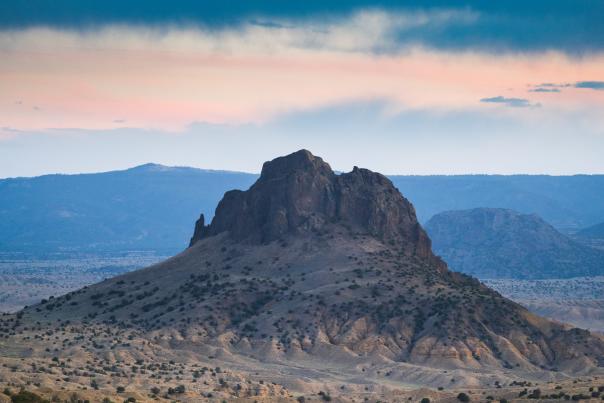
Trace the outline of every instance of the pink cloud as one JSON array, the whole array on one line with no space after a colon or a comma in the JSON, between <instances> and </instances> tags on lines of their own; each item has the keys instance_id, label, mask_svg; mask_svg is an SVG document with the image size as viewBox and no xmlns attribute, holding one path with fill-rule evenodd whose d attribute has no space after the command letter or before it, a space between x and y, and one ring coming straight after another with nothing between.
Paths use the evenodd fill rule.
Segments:
<instances>
[{"instance_id":1,"label":"pink cloud","mask_svg":"<svg viewBox=\"0 0 604 403\"><path fill-rule=\"evenodd\" d=\"M301 49L282 42L276 50L245 45L255 37L207 38L200 34L197 42L188 37L162 40L161 46L154 46L152 37L132 40L123 49L119 36L108 35L99 43L97 38L71 38L68 34L55 33L59 39L47 41L46 45L32 45L30 37L24 37L22 45L0 50L0 126L10 126L24 130L75 127L93 129L111 128L123 125L178 131L195 120L216 123L262 122L276 115L294 110L319 107L349 101L380 98L391 100L394 109L428 109L443 110L499 107L479 104L481 98L496 96L526 98L552 109L571 110L604 105L604 91L583 91L571 88L555 94L529 92L528 84L547 82L571 82L601 78L604 55L576 60L557 53L522 55L499 55L472 53L450 53L415 48L403 54L378 56L370 53L323 49ZM236 51L238 42L242 51Z\"/></svg>"}]
</instances>

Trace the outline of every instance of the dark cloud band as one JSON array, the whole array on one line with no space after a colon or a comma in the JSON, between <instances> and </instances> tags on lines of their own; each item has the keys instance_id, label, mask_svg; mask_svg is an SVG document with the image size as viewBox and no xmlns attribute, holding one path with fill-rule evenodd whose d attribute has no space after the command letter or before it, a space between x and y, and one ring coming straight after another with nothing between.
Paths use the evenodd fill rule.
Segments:
<instances>
[{"instance_id":1,"label":"dark cloud band","mask_svg":"<svg viewBox=\"0 0 604 403\"><path fill-rule=\"evenodd\" d=\"M73 29L88 29L108 24L161 25L197 24L211 28L253 23L269 26L280 26L279 19L296 20L344 18L351 13L365 9L381 9L392 12L468 11L478 16L471 21L452 21L420 26L414 30L392 33L400 46L419 43L432 47L450 49L479 49L487 51L538 51L556 49L572 54L604 51L604 25L601 20L604 13L604 1L598 0L513 0L501 1L437 0L379 1L357 0L337 0L326 2L322 0L291 1L261 0L237 1L211 0L204 1L192 0L167 1L163 0L86 0L7 0L0 3L0 29L18 29L35 26L45 26Z\"/></svg>"}]
</instances>

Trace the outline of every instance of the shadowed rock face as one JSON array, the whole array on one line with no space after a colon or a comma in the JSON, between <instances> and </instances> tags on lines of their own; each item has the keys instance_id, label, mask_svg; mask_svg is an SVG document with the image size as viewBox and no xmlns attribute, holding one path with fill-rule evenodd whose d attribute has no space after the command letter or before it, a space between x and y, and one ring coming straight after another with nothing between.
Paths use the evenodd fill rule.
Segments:
<instances>
[{"instance_id":1,"label":"shadowed rock face","mask_svg":"<svg viewBox=\"0 0 604 403\"><path fill-rule=\"evenodd\" d=\"M281 239L285 236L311 232L321 232L330 224L337 223L345 225L354 231L368 234L393 245L398 245L404 253L437 261L431 251L430 240L419 224L413 207L384 175L364 169L354 168L352 172L336 175L327 163L304 149L287 156L278 158L264 164L260 179L247 191L236 190L227 192L217 208L215 217L210 225L205 226L203 215L197 222L191 245L202 239L225 232L234 240L255 243L267 243Z\"/></svg>"}]
</instances>

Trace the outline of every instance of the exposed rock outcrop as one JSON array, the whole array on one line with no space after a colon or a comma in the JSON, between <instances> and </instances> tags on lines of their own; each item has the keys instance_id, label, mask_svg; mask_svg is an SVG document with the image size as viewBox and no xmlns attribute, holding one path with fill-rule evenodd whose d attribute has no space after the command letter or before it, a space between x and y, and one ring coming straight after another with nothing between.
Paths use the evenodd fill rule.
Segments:
<instances>
[{"instance_id":1,"label":"exposed rock outcrop","mask_svg":"<svg viewBox=\"0 0 604 403\"><path fill-rule=\"evenodd\" d=\"M226 193L216 210L216 214L210 225L205 226L203 214L196 224L191 245L202 239L225 232L234 240L255 243L267 243L279 240L288 235L294 235L306 232L320 232L330 225L336 223L349 227L352 231L365 233L398 247L407 254L429 259L436 264L440 264L432 253L429 239L417 220L414 208L410 202L402 196L389 179L378 173L355 167L351 172L337 175L332 170L329 165L305 149L265 163L258 181L247 191L232 190Z\"/></svg>"}]
</instances>

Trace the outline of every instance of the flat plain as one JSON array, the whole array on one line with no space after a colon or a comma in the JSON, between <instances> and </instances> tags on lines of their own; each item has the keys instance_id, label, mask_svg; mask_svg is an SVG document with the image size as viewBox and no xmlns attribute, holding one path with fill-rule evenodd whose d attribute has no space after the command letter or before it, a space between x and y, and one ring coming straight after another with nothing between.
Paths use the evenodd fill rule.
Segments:
<instances>
[{"instance_id":1,"label":"flat plain","mask_svg":"<svg viewBox=\"0 0 604 403\"><path fill-rule=\"evenodd\" d=\"M101 252L94 253L66 252L41 255L28 255L21 253L0 253L0 312L15 312L28 305L39 303L41 299L62 295L80 288L126 272L145 267L167 258L167 256L151 251L129 251L125 252Z\"/></svg>"}]
</instances>

